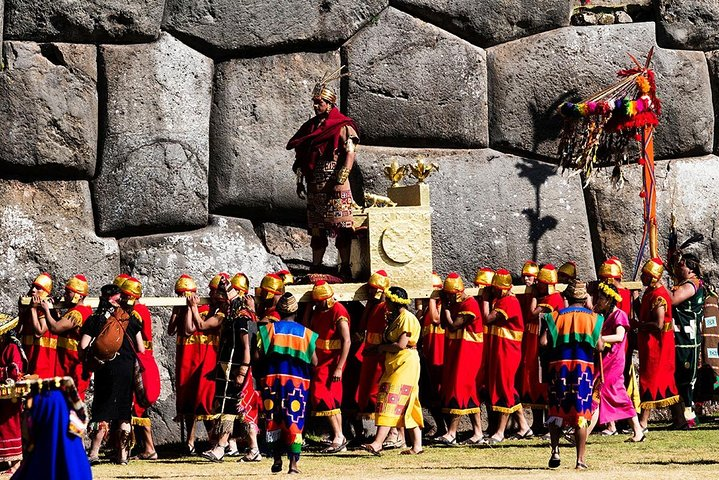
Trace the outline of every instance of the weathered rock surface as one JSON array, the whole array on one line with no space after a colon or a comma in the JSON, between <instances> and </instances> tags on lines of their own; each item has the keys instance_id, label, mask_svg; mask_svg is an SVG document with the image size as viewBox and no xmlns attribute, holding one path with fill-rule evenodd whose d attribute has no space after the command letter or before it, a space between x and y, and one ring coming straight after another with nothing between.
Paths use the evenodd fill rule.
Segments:
<instances>
[{"instance_id":1,"label":"weathered rock surface","mask_svg":"<svg viewBox=\"0 0 719 480\"><path fill-rule=\"evenodd\" d=\"M707 280L716 285L719 278L719 220L717 216L717 186L719 182L719 157L711 155L702 157L662 161L656 163L657 214L660 244L659 255L666 260L667 238L671 224L671 216L674 215L680 244L695 233L703 233L705 241L692 247L691 251L699 256ZM624 265L625 279L630 277L641 240L643 224L642 207L644 202L639 196L642 186L642 168L637 164L623 169L626 182L621 190L614 189L607 179L596 178L590 185L587 197L590 223L599 244L595 254L599 261L612 255L618 256ZM649 258L647 249L645 260Z\"/></svg>"},{"instance_id":2,"label":"weathered rock surface","mask_svg":"<svg viewBox=\"0 0 719 480\"><path fill-rule=\"evenodd\" d=\"M342 47L342 53L351 74L348 78L347 113L358 122L364 142L377 145L406 146L437 145L455 147L481 147L487 145L487 96L486 59L484 51L455 36L393 8L389 8L379 16L375 22L361 31Z\"/></svg>"},{"instance_id":3,"label":"weathered rock surface","mask_svg":"<svg viewBox=\"0 0 719 480\"><path fill-rule=\"evenodd\" d=\"M50 2L39 0L5 0L5 11L6 15L5 38L45 42L54 41L85 43L146 42L158 38L164 7L164 0L57 0Z\"/></svg>"},{"instance_id":4,"label":"weathered rock surface","mask_svg":"<svg viewBox=\"0 0 719 480\"><path fill-rule=\"evenodd\" d=\"M580 275L588 279L594 278L591 242L583 195L578 177L566 178L556 174L554 166L488 149L470 150L397 149L374 147L364 147L361 167L367 191L384 195L389 184L382 174L382 167L395 159L401 164L415 163L418 158L438 164L440 172L432 174L427 181L431 188L433 262L436 270L443 275L456 270L470 284L478 267L507 268L516 273L527 259L560 264L569 259L575 260L580 267ZM405 179L406 184L413 183L413 179Z\"/></svg>"},{"instance_id":5,"label":"weathered rock surface","mask_svg":"<svg viewBox=\"0 0 719 480\"><path fill-rule=\"evenodd\" d=\"M280 257L291 271L308 271L312 261L312 250L310 246L311 238L306 229L292 226L288 226L271 223L263 223L256 228L259 236L269 253ZM338 252L332 241L330 241L324 257L324 265L333 266L338 264Z\"/></svg>"},{"instance_id":6,"label":"weathered rock surface","mask_svg":"<svg viewBox=\"0 0 719 480\"><path fill-rule=\"evenodd\" d=\"M114 239L100 238L95 235L89 185L84 181L45 181L26 183L14 180L0 180L0 256L3 260L0 264L0 308L4 312L17 313L17 298L27 293L29 283L42 271L48 271L54 278L55 291L58 295L62 294L65 281L74 274L83 273L88 279L92 295L97 295L101 286L112 280L119 270L119 252L117 243Z\"/></svg>"},{"instance_id":7,"label":"weathered rock surface","mask_svg":"<svg viewBox=\"0 0 719 480\"><path fill-rule=\"evenodd\" d=\"M709 67L711 84L714 92L719 91L719 50L715 50L706 53L707 62ZM716 132L719 127L719 123L718 119L719 115L719 99L715 95L713 99L714 115L714 126L715 130L714 141L714 153L717 153L719 146L719 137Z\"/></svg>"},{"instance_id":8,"label":"weathered rock surface","mask_svg":"<svg viewBox=\"0 0 719 480\"><path fill-rule=\"evenodd\" d=\"M212 156L209 180L210 210L250 218L256 218L271 212L303 222L305 201L298 198L295 191L295 178L291 168L294 160L294 151L287 151L285 147L288 141L301 125L313 114L311 97L315 81L340 66L339 52L321 54L302 53L226 61L217 66L210 132Z\"/></svg>"},{"instance_id":9,"label":"weathered rock surface","mask_svg":"<svg viewBox=\"0 0 719 480\"><path fill-rule=\"evenodd\" d=\"M561 123L557 109L562 102L586 97L616 82L616 71L633 66L626 52L634 54L642 60L654 39L654 25L649 22L588 28L568 27L493 47L487 51L490 91L490 144L495 148L530 152L549 157L555 157ZM714 120L711 108L711 91L706 60L700 52L657 49L652 63L656 76L658 95L662 101L663 111L655 137L655 150L658 158L670 158L710 153L713 146Z\"/></svg>"},{"instance_id":10,"label":"weathered rock surface","mask_svg":"<svg viewBox=\"0 0 719 480\"><path fill-rule=\"evenodd\" d=\"M549 0L542 0L529 2L520 0L492 0L486 1L464 0L398 0L396 4L414 15L466 39L476 45L487 47L556 28L569 25L571 9L570 2Z\"/></svg>"},{"instance_id":11,"label":"weathered rock surface","mask_svg":"<svg viewBox=\"0 0 719 480\"><path fill-rule=\"evenodd\" d=\"M103 71L107 84L107 101L105 129L100 171L93 190L97 210L98 228L101 232L131 233L135 231L166 231L206 226L208 210L207 175L209 159L209 124L211 101L213 62L164 32L156 43L142 45L102 46L100 52Z\"/></svg>"},{"instance_id":12,"label":"weathered rock surface","mask_svg":"<svg viewBox=\"0 0 719 480\"><path fill-rule=\"evenodd\" d=\"M719 1L715 0L658 0L657 26L659 43L662 47L705 51L719 49L719 31L716 27L719 20Z\"/></svg>"},{"instance_id":13,"label":"weathered rock surface","mask_svg":"<svg viewBox=\"0 0 719 480\"><path fill-rule=\"evenodd\" d=\"M31 175L49 175L91 178L95 171L98 130L97 120L98 108L96 48L92 45L80 45L57 43L40 44L32 42L14 42L4 42L2 61L4 68L0 78L0 128L3 132L3 140L0 144L0 165L9 171Z\"/></svg>"},{"instance_id":14,"label":"weathered rock surface","mask_svg":"<svg viewBox=\"0 0 719 480\"><path fill-rule=\"evenodd\" d=\"M148 296L174 296L174 283L181 274L187 273L197 281L199 295L206 295L208 282L218 271L225 271L231 274L242 272L248 275L252 286L257 286L266 273L286 268L282 260L266 251L256 234L251 223L247 220L217 216L210 216L210 226L196 231L166 235L161 234L139 237L133 237L120 240L122 271L130 273L143 283L143 295ZM170 308L153 308L153 340L154 352L161 374L161 397L151 410L150 416L153 420L153 435L158 443L176 442L180 439L179 424L172 421L176 414L174 389L175 367L175 338L167 335L167 327L171 312Z\"/></svg>"},{"instance_id":15,"label":"weathered rock surface","mask_svg":"<svg viewBox=\"0 0 719 480\"><path fill-rule=\"evenodd\" d=\"M231 0L168 0L162 28L177 35L201 49L217 54L257 52L266 54L284 48L312 47L333 45L337 46L350 37L388 5L388 0L367 0L360 2L349 0L293 0L281 2L268 1L238 2Z\"/></svg>"}]
</instances>

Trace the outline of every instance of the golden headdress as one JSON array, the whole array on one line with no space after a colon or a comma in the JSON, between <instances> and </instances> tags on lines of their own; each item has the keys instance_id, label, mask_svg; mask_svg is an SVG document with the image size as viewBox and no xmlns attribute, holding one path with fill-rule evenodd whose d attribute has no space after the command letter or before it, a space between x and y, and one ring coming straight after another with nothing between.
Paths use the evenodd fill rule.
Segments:
<instances>
[{"instance_id":1,"label":"golden headdress","mask_svg":"<svg viewBox=\"0 0 719 480\"><path fill-rule=\"evenodd\" d=\"M649 275L656 280L659 280L661 278L664 271L664 266L663 261L658 256L647 261L643 267L641 272L649 274Z\"/></svg>"},{"instance_id":2,"label":"golden headdress","mask_svg":"<svg viewBox=\"0 0 719 480\"><path fill-rule=\"evenodd\" d=\"M52 291L53 284L52 279L49 273L44 272L40 274L33 280L32 285L36 287L42 291L41 296L49 295Z\"/></svg>"},{"instance_id":3,"label":"golden headdress","mask_svg":"<svg viewBox=\"0 0 719 480\"><path fill-rule=\"evenodd\" d=\"M600 279L614 279L621 280L623 272L621 263L614 257L604 260L599 269L598 275Z\"/></svg>"},{"instance_id":4,"label":"golden headdress","mask_svg":"<svg viewBox=\"0 0 719 480\"><path fill-rule=\"evenodd\" d=\"M124 281L120 287L121 292L129 297L135 299L139 299L142 295L142 286L141 282L137 279L133 277L129 277Z\"/></svg>"},{"instance_id":5,"label":"golden headdress","mask_svg":"<svg viewBox=\"0 0 719 480\"><path fill-rule=\"evenodd\" d=\"M479 287L484 287L492 285L492 281L495 274L494 270L484 267L479 269L474 280L474 284Z\"/></svg>"},{"instance_id":6,"label":"golden headdress","mask_svg":"<svg viewBox=\"0 0 719 480\"><path fill-rule=\"evenodd\" d=\"M314 285L312 291L312 299L317 302L327 300L333 297L334 293L332 287L327 282L323 280L318 280Z\"/></svg>"},{"instance_id":7,"label":"golden headdress","mask_svg":"<svg viewBox=\"0 0 719 480\"><path fill-rule=\"evenodd\" d=\"M117 286L121 287L125 280L131 277L128 274L122 273L115 277L112 283Z\"/></svg>"},{"instance_id":8,"label":"golden headdress","mask_svg":"<svg viewBox=\"0 0 719 480\"><path fill-rule=\"evenodd\" d=\"M511 274L508 270L504 269L498 269L495 273L492 279L492 286L502 290L508 290L512 288L512 279Z\"/></svg>"},{"instance_id":9,"label":"golden headdress","mask_svg":"<svg viewBox=\"0 0 719 480\"><path fill-rule=\"evenodd\" d=\"M525 262L522 268L522 276L537 277L540 269L536 262L530 260Z\"/></svg>"},{"instance_id":10,"label":"golden headdress","mask_svg":"<svg viewBox=\"0 0 719 480\"><path fill-rule=\"evenodd\" d=\"M77 274L69 279L65 285L65 289L73 293L72 303L78 303L82 297L86 297L89 293L89 287L88 282L86 278L83 274Z\"/></svg>"},{"instance_id":11,"label":"golden headdress","mask_svg":"<svg viewBox=\"0 0 719 480\"><path fill-rule=\"evenodd\" d=\"M554 265L550 264L545 264L539 271L537 278L538 282L553 286L558 282L558 274L556 269Z\"/></svg>"},{"instance_id":12,"label":"golden headdress","mask_svg":"<svg viewBox=\"0 0 719 480\"><path fill-rule=\"evenodd\" d=\"M329 82L334 81L350 74L348 73L341 73L346 66L342 65L340 68L331 73L326 73L315 85L313 89L312 96L313 99L320 98L331 104L336 104L337 100L337 94L335 89L329 85Z\"/></svg>"},{"instance_id":13,"label":"golden headdress","mask_svg":"<svg viewBox=\"0 0 719 480\"><path fill-rule=\"evenodd\" d=\"M217 289L220 283L223 278L229 282L230 278L229 274L225 272L220 272L212 278L209 284L209 288L212 292L213 291Z\"/></svg>"},{"instance_id":14,"label":"golden headdress","mask_svg":"<svg viewBox=\"0 0 719 480\"><path fill-rule=\"evenodd\" d=\"M0 313L0 335L3 335L17 327L19 321L19 317L13 317L10 315Z\"/></svg>"},{"instance_id":15,"label":"golden headdress","mask_svg":"<svg viewBox=\"0 0 719 480\"><path fill-rule=\"evenodd\" d=\"M368 286L374 288L379 289L384 291L390 287L390 278L385 270L378 270L377 272L373 273L370 277L368 281Z\"/></svg>"},{"instance_id":16,"label":"golden headdress","mask_svg":"<svg viewBox=\"0 0 719 480\"><path fill-rule=\"evenodd\" d=\"M464 292L464 285L462 280L460 276L455 272L451 272L446 278L443 285L443 290L448 293L458 294Z\"/></svg>"},{"instance_id":17,"label":"golden headdress","mask_svg":"<svg viewBox=\"0 0 719 480\"><path fill-rule=\"evenodd\" d=\"M577 267L576 262L572 261L568 261L562 265L558 270L558 275L564 275L570 279L575 279L577 276Z\"/></svg>"},{"instance_id":18,"label":"golden headdress","mask_svg":"<svg viewBox=\"0 0 719 480\"><path fill-rule=\"evenodd\" d=\"M249 290L249 281L247 276L243 273L237 273L231 278L230 282L231 286L242 295L247 294Z\"/></svg>"},{"instance_id":19,"label":"golden headdress","mask_svg":"<svg viewBox=\"0 0 719 480\"><path fill-rule=\"evenodd\" d=\"M436 273L438 272L433 272L432 275L432 283L433 289L437 290L441 290L443 286L443 282L441 277Z\"/></svg>"},{"instance_id":20,"label":"golden headdress","mask_svg":"<svg viewBox=\"0 0 719 480\"><path fill-rule=\"evenodd\" d=\"M177 295L185 295L189 293L193 293L197 291L197 285L194 279L190 276L186 274L182 274L178 279L175 284L174 290Z\"/></svg>"}]
</instances>

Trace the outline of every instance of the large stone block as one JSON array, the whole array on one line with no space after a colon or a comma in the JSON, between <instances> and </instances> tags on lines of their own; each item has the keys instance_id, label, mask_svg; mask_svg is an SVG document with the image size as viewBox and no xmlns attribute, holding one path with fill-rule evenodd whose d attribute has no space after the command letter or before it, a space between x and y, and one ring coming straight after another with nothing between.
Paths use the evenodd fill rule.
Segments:
<instances>
[{"instance_id":1,"label":"large stone block","mask_svg":"<svg viewBox=\"0 0 719 480\"><path fill-rule=\"evenodd\" d=\"M3 70L0 74L0 128L3 132L3 140L0 144L0 164L9 171L30 175L78 176L89 179L93 176L95 171L98 129L97 123L98 109L96 49L94 45L81 45L57 43L40 44L31 42L13 42L3 43Z\"/></svg>"},{"instance_id":2,"label":"large stone block","mask_svg":"<svg viewBox=\"0 0 719 480\"><path fill-rule=\"evenodd\" d=\"M531 259L558 264L570 259L578 262L581 276L594 279L591 243L582 188L578 177L565 178L557 174L554 166L536 161L487 149L471 150L397 149L365 146L361 165L366 191L385 196L389 181L381 174L383 167L395 159L401 164L415 163L419 159L439 165L439 172L431 175L427 181L431 189L432 225L432 254L435 269L443 275L456 270L470 284L478 267L507 268L517 274L525 260ZM404 183L413 183L414 179L406 179Z\"/></svg>"},{"instance_id":3,"label":"large stone block","mask_svg":"<svg viewBox=\"0 0 719 480\"><path fill-rule=\"evenodd\" d=\"M711 156L661 161L656 163L657 213L659 236L659 255L666 260L667 240L673 214L680 243L695 233L704 234L705 241L692 247L691 251L699 255L706 278L715 285L719 280L719 219L716 214L719 203L719 157ZM587 200L587 205L591 228L597 240L598 261L615 254L623 262L626 279L632 275L632 268L640 246L643 227L643 201L639 196L642 186L642 168L637 164L622 169L626 180L620 191L613 188L607 179L596 178L590 185Z\"/></svg>"},{"instance_id":4,"label":"large stone block","mask_svg":"<svg viewBox=\"0 0 719 480\"><path fill-rule=\"evenodd\" d=\"M659 43L662 47L705 51L719 49L719 31L716 27L719 20L719 1L715 0L657 0L658 7L657 22Z\"/></svg>"},{"instance_id":5,"label":"large stone block","mask_svg":"<svg viewBox=\"0 0 719 480\"><path fill-rule=\"evenodd\" d=\"M195 231L165 235L161 234L139 237L133 237L120 240L122 270L138 278L143 284L143 295L148 296L174 296L174 283L181 274L187 273L197 281L200 295L206 295L208 282L219 270L231 273L242 272L248 275L252 286L258 286L261 279L266 273L284 268L284 263L277 257L267 252L254 231L251 222L247 220L216 216L212 216L208 227ZM175 339L166 334L171 308L152 308L154 353L161 373L161 397L153 407L150 414L153 419L153 433L157 443L177 442L180 438L179 424L172 421L175 416Z\"/></svg>"},{"instance_id":6,"label":"large stone block","mask_svg":"<svg viewBox=\"0 0 719 480\"><path fill-rule=\"evenodd\" d=\"M280 257L293 272L304 271L309 271L312 261L312 250L310 246L311 238L307 230L302 228L271 223L263 223L256 228L258 234L269 253ZM324 258L324 265L335 266L339 265L338 254L334 242L330 241Z\"/></svg>"},{"instance_id":7,"label":"large stone block","mask_svg":"<svg viewBox=\"0 0 719 480\"><path fill-rule=\"evenodd\" d=\"M27 293L29 284L37 274L45 270L53 276L56 294L61 295L65 281L74 274L83 273L87 276L92 294L97 295L101 286L112 280L119 270L119 252L117 242L113 239L97 237L94 232L93 217L89 185L84 181L45 181L26 183L14 180L0 180L0 255L3 259L0 265L0 308L4 312L16 314L18 297Z\"/></svg>"},{"instance_id":8,"label":"large stone block","mask_svg":"<svg viewBox=\"0 0 719 480\"><path fill-rule=\"evenodd\" d=\"M569 25L571 10L570 1L542 0L529 2L520 0L488 0L483 1L467 0L397 0L396 4L414 15L460 36L481 47L487 47L544 31Z\"/></svg>"},{"instance_id":9,"label":"large stone block","mask_svg":"<svg viewBox=\"0 0 719 480\"><path fill-rule=\"evenodd\" d=\"M206 226L207 222L207 175L209 159L209 124L211 101L213 62L164 32L156 43L142 45L100 46L101 66L107 87L107 105L105 115L105 130L99 175L94 184L94 198L97 209L98 228L102 233L113 232L166 231Z\"/></svg>"},{"instance_id":10,"label":"large stone block","mask_svg":"<svg viewBox=\"0 0 719 480\"><path fill-rule=\"evenodd\" d=\"M487 51L490 88L490 144L495 148L529 152L548 157L556 157L561 120L556 108L564 101L584 98L616 82L616 71L634 66L626 52L632 53L642 61L648 50L654 43L654 23L637 23L635 24L564 28L493 47ZM655 146L658 159L704 154L712 151L714 120L711 104L712 97L706 60L701 52L656 49L652 65L656 74L657 92L662 102L663 110L655 137Z\"/></svg>"},{"instance_id":11,"label":"large stone block","mask_svg":"<svg viewBox=\"0 0 719 480\"><path fill-rule=\"evenodd\" d=\"M453 35L391 7L381 14L376 21L361 31L342 47L342 54L351 74L348 78L347 101L347 113L358 122L364 142L377 145L414 146L481 147L488 144L487 121L487 65L484 51Z\"/></svg>"},{"instance_id":12,"label":"large stone block","mask_svg":"<svg viewBox=\"0 0 719 480\"><path fill-rule=\"evenodd\" d=\"M232 60L218 64L216 71L210 138L212 157L210 168L210 207L213 212L231 212L233 216L253 218L269 213L302 219L305 202L297 197L292 167L294 152L285 150L287 142L300 126L312 115L312 91L315 81L340 66L339 52L321 54L301 53L246 59Z\"/></svg>"},{"instance_id":13,"label":"large stone block","mask_svg":"<svg viewBox=\"0 0 719 480\"><path fill-rule=\"evenodd\" d=\"M719 92L719 50L715 50L706 53L707 62L709 67L711 84L714 92ZM715 144L714 149L714 153L717 153L719 146L719 137L716 132L719 127L719 99L717 95L714 95L713 99L714 113L714 125L715 131L714 142Z\"/></svg>"},{"instance_id":14,"label":"large stone block","mask_svg":"<svg viewBox=\"0 0 719 480\"><path fill-rule=\"evenodd\" d=\"M158 38L164 8L164 0L57 0L50 2L39 0L5 0L6 23L5 28L5 38L45 42L52 41L86 43L145 42Z\"/></svg>"},{"instance_id":15,"label":"large stone block","mask_svg":"<svg viewBox=\"0 0 719 480\"><path fill-rule=\"evenodd\" d=\"M267 1L239 2L231 0L168 0L162 28L182 38L194 46L218 55L226 55L230 53L256 53L265 54L285 48L337 46L349 38L389 4L389 0L367 0L359 2L352 0L292 0L281 2Z\"/></svg>"}]
</instances>

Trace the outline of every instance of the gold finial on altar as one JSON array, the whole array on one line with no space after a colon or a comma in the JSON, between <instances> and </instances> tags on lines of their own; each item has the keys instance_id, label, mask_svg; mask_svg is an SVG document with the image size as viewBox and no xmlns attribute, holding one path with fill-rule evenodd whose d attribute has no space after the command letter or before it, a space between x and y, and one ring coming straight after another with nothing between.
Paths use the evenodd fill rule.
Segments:
<instances>
[{"instance_id":1,"label":"gold finial on altar","mask_svg":"<svg viewBox=\"0 0 719 480\"><path fill-rule=\"evenodd\" d=\"M410 170L410 174L418 180L418 183L423 183L429 176L433 172L439 170L439 166L435 163L425 163L423 157L419 157L416 164L412 165L408 165Z\"/></svg>"},{"instance_id":2,"label":"gold finial on altar","mask_svg":"<svg viewBox=\"0 0 719 480\"><path fill-rule=\"evenodd\" d=\"M398 163L396 158L394 158L389 166L385 166L384 171L385 175L392 183L391 187L397 187L404 176L405 176L407 168L405 165L401 166Z\"/></svg>"}]
</instances>

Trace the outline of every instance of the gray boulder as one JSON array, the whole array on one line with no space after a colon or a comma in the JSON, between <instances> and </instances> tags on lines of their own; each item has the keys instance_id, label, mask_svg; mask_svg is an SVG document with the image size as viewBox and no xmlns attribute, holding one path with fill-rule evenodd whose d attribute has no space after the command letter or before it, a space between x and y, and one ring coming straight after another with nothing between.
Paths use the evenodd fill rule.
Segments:
<instances>
[{"instance_id":1,"label":"gray boulder","mask_svg":"<svg viewBox=\"0 0 719 480\"><path fill-rule=\"evenodd\" d=\"M657 214L659 237L659 254L665 261L668 247L667 240L671 225L671 217L674 216L680 243L696 233L705 235L705 242L692 246L691 251L699 255L706 278L715 285L719 284L719 234L717 212L717 186L719 182L719 157L710 155L702 157L670 160L657 162L655 170L657 191ZM620 190L615 190L607 179L597 178L590 184L587 197L587 205L591 228L598 241L595 253L599 262L612 255L618 256L624 265L625 279L630 279L641 240L643 225L642 209L643 201L639 196L642 186L642 166L632 165L623 169L625 183ZM644 261L649 258L648 246Z\"/></svg>"},{"instance_id":2,"label":"gray boulder","mask_svg":"<svg viewBox=\"0 0 719 480\"><path fill-rule=\"evenodd\" d=\"M313 49L330 45L337 46L349 38L386 7L389 0L367 0L360 2L349 0L293 0L281 2L268 1L238 2L231 0L216 0L209 2L202 0L168 0L163 23L163 29L172 33L199 49L213 55L226 55L230 53L257 53L265 55L287 47Z\"/></svg>"},{"instance_id":3,"label":"gray boulder","mask_svg":"<svg viewBox=\"0 0 719 480\"><path fill-rule=\"evenodd\" d=\"M444 276L452 270L459 273L471 284L478 267L507 268L517 275L525 260L534 259L559 265L571 259L578 263L581 277L595 279L590 237L583 194L578 177L565 178L556 173L556 168L552 165L488 149L474 150L400 149L373 147L363 147L361 167L367 192L385 195L389 182L382 174L383 167L396 159L400 165L414 163L421 157L425 163L431 162L439 165L439 172L431 175L427 181L431 189L433 262L436 270ZM405 178L404 184L413 184L415 179Z\"/></svg>"},{"instance_id":4,"label":"gray boulder","mask_svg":"<svg viewBox=\"0 0 719 480\"><path fill-rule=\"evenodd\" d=\"M206 226L208 211L207 175L209 159L209 125L212 84L213 62L164 32L156 43L142 45L100 46L102 70L107 86L107 104L100 172L94 184L94 199L97 209L98 228L101 233L120 232L125 234L142 231L167 231Z\"/></svg>"},{"instance_id":5,"label":"gray boulder","mask_svg":"<svg viewBox=\"0 0 719 480\"><path fill-rule=\"evenodd\" d=\"M557 109L562 102L584 98L616 82L616 71L634 66L626 52L632 53L642 62L655 36L653 23L636 23L587 28L568 27L493 47L487 51L490 88L490 143L495 148L529 152L548 157L556 157L561 121ZM658 159L710 153L713 145L714 119L711 104L712 97L706 60L700 52L657 49L652 64L656 74L657 92L662 102L662 113L655 137L655 148Z\"/></svg>"},{"instance_id":6,"label":"gray boulder","mask_svg":"<svg viewBox=\"0 0 719 480\"><path fill-rule=\"evenodd\" d=\"M2 62L4 66L0 79L0 127L4 133L3 140L0 144L0 164L7 170L32 176L49 175L91 178L95 171L98 129L97 122L98 106L96 48L92 45L79 45L58 43L4 42Z\"/></svg>"},{"instance_id":7,"label":"gray boulder","mask_svg":"<svg viewBox=\"0 0 719 480\"><path fill-rule=\"evenodd\" d=\"M569 25L571 10L570 1L541 0L528 2L520 0L488 0L483 1L467 0L398 0L395 4L419 18L432 23L465 39L481 47L487 47L556 28Z\"/></svg>"},{"instance_id":8,"label":"gray boulder","mask_svg":"<svg viewBox=\"0 0 719 480\"><path fill-rule=\"evenodd\" d=\"M155 39L159 36L164 6L164 0L57 0L50 2L39 0L5 0L5 11L6 17L5 38L45 42L54 41L84 43L112 43L147 42Z\"/></svg>"},{"instance_id":9,"label":"gray boulder","mask_svg":"<svg viewBox=\"0 0 719 480\"><path fill-rule=\"evenodd\" d=\"M487 146L487 64L484 51L459 38L396 9L390 7L369 26L362 30L342 47L342 54L347 63L351 74L348 78L347 101L347 113L359 123L364 143L398 146L423 146L478 147Z\"/></svg>"},{"instance_id":10,"label":"gray boulder","mask_svg":"<svg viewBox=\"0 0 719 480\"><path fill-rule=\"evenodd\" d=\"M86 274L92 295L98 295L100 287L114 278L119 268L119 252L117 243L114 239L97 237L94 230L89 184L84 181L45 181L26 183L15 180L0 180L0 256L4 259L0 265L0 308L3 312L17 313L17 298L28 293L28 284L40 273L47 270L54 279L54 294L61 295L67 279L76 273Z\"/></svg>"},{"instance_id":11,"label":"gray boulder","mask_svg":"<svg viewBox=\"0 0 719 480\"><path fill-rule=\"evenodd\" d=\"M246 59L231 60L217 65L210 132L212 156L209 179L210 207L213 212L220 212L255 219L271 212L275 219L279 216L303 221L305 201L298 198L295 192L295 179L292 167L295 152L286 150L285 145L299 127L312 115L312 90L316 80L341 66L338 51L323 54L301 53Z\"/></svg>"},{"instance_id":12,"label":"gray boulder","mask_svg":"<svg viewBox=\"0 0 719 480\"><path fill-rule=\"evenodd\" d=\"M224 271L232 274L242 272L248 275L252 286L258 286L262 277L267 273L285 268L284 263L277 257L267 252L254 231L251 222L247 220L216 216L211 216L209 226L195 231L165 235L161 234L139 237L133 237L120 240L122 270L138 278L143 283L143 296L174 296L174 282L184 273L191 275L197 282L199 295L207 295L209 281L217 272ZM172 420L176 416L174 385L175 381L175 338L166 334L171 311L170 307L162 308L151 308L153 319L153 342L154 354L160 368L161 380L161 395L158 401L150 410L150 417L153 421L153 434L156 442L161 444L180 441L180 426Z\"/></svg>"},{"instance_id":13,"label":"gray boulder","mask_svg":"<svg viewBox=\"0 0 719 480\"><path fill-rule=\"evenodd\" d=\"M719 32L716 27L719 20L719 1L715 0L658 0L657 26L659 43L662 47L695 50L710 50L719 49Z\"/></svg>"}]
</instances>

